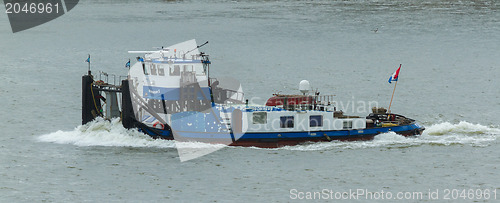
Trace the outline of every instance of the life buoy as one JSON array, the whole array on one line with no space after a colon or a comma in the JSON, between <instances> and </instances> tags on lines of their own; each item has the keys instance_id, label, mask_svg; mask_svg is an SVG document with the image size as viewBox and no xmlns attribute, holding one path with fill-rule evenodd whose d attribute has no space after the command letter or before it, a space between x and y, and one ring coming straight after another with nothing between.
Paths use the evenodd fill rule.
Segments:
<instances>
[{"instance_id":1,"label":"life buoy","mask_svg":"<svg viewBox=\"0 0 500 203\"><path fill-rule=\"evenodd\" d=\"M163 130L164 128L164 124L163 124L158 121L154 123L153 126L154 128L161 129ZM159 123L159 127L155 127L158 125Z\"/></svg>"}]
</instances>

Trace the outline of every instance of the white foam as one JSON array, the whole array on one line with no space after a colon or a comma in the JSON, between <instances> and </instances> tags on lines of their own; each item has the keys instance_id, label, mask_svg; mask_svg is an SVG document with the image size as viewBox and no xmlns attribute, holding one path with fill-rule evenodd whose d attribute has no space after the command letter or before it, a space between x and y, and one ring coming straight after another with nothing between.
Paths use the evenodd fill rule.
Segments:
<instances>
[{"instance_id":1,"label":"white foam","mask_svg":"<svg viewBox=\"0 0 500 203\"><path fill-rule=\"evenodd\" d=\"M388 147L406 147L417 146L426 144L433 145L444 145L446 146L455 144L475 146L488 146L500 137L500 129L498 128L485 126L478 124L474 124L463 121L457 124L453 124L446 122L432 125L427 128L421 136L411 137L404 137L393 132L377 135L373 140L369 141L342 142L338 141L317 143L311 143L294 146L287 146L278 149L302 151L311 151L335 149L354 149L365 148Z\"/></svg>"},{"instance_id":2,"label":"white foam","mask_svg":"<svg viewBox=\"0 0 500 203\"><path fill-rule=\"evenodd\" d=\"M500 137L500 129L496 127L479 125L463 121L456 124L445 122L428 126L421 136L413 137L405 137L392 132L377 135L372 141L362 141L344 142L338 141L314 143L310 143L294 146L287 146L273 150L314 151L336 149L354 149L384 147L404 147L417 146L426 144L441 145L451 145L456 144L476 146L488 146ZM181 143L170 140L156 140L136 130L124 129L118 118L108 121L101 119L97 119L87 124L79 126L71 131L59 131L37 137L39 141L56 143L61 144L71 144L79 146L109 146L171 148L175 148L177 143L182 149L196 149L207 148L220 149L226 145L221 145L195 142L185 143ZM254 148L259 150L262 148Z\"/></svg>"},{"instance_id":3,"label":"white foam","mask_svg":"<svg viewBox=\"0 0 500 203\"><path fill-rule=\"evenodd\" d=\"M492 127L485 126L478 124L474 124L464 121L462 121L457 124L452 124L448 122L433 125L427 128L424 132L429 135L439 135L460 134L478 135L491 134L500 134L500 129Z\"/></svg>"},{"instance_id":4,"label":"white foam","mask_svg":"<svg viewBox=\"0 0 500 203\"><path fill-rule=\"evenodd\" d=\"M59 131L38 137L38 140L44 142L49 142L61 144L73 144L79 146L113 146L136 147L175 148L175 142L171 140L162 140L158 139L156 140L134 129L130 130L123 127L118 118L110 121L103 120L102 118L97 118L97 119L84 125L80 125L71 131Z\"/></svg>"},{"instance_id":5,"label":"white foam","mask_svg":"<svg viewBox=\"0 0 500 203\"><path fill-rule=\"evenodd\" d=\"M452 124L448 122L441 123L433 125L427 128L424 133L420 138L422 143L431 144L441 144L445 145L458 144L468 144L474 146L486 146L496 140L500 135L500 129L498 128L485 126L478 124L474 124L464 121L462 121L457 124Z\"/></svg>"}]
</instances>

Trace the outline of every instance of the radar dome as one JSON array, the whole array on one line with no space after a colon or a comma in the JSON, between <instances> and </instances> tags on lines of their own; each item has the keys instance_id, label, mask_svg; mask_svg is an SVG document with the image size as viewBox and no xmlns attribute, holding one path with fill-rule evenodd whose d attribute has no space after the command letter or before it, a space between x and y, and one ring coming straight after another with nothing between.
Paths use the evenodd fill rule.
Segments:
<instances>
[{"instance_id":1,"label":"radar dome","mask_svg":"<svg viewBox=\"0 0 500 203\"><path fill-rule=\"evenodd\" d=\"M302 94L306 94L308 93L310 89L310 85L309 81L305 80L302 80L299 84L299 88L300 92L304 93Z\"/></svg>"}]
</instances>

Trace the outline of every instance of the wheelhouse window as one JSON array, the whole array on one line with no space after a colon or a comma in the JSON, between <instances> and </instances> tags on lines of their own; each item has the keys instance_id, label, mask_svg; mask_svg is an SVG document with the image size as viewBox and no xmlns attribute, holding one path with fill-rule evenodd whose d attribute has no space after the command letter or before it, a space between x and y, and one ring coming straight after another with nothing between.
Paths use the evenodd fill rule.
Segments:
<instances>
[{"instance_id":1,"label":"wheelhouse window","mask_svg":"<svg viewBox=\"0 0 500 203\"><path fill-rule=\"evenodd\" d=\"M150 69L151 67L151 71L150 74L153 75L157 75L157 69L156 64L151 64Z\"/></svg>"},{"instance_id":2,"label":"wheelhouse window","mask_svg":"<svg viewBox=\"0 0 500 203\"><path fill-rule=\"evenodd\" d=\"M294 128L294 116L281 116L280 119L280 127L283 128Z\"/></svg>"},{"instance_id":3,"label":"wheelhouse window","mask_svg":"<svg viewBox=\"0 0 500 203\"><path fill-rule=\"evenodd\" d=\"M322 119L323 121L323 116L321 115L312 115L309 117L310 123L310 127L322 127L323 125Z\"/></svg>"},{"instance_id":4,"label":"wheelhouse window","mask_svg":"<svg viewBox=\"0 0 500 203\"><path fill-rule=\"evenodd\" d=\"M157 65L158 73L159 76L164 76L165 75L164 66L160 65Z\"/></svg>"},{"instance_id":5,"label":"wheelhouse window","mask_svg":"<svg viewBox=\"0 0 500 203\"><path fill-rule=\"evenodd\" d=\"M253 115L253 124L266 124L267 122L267 112L254 112Z\"/></svg>"},{"instance_id":6,"label":"wheelhouse window","mask_svg":"<svg viewBox=\"0 0 500 203\"><path fill-rule=\"evenodd\" d=\"M343 121L343 129L352 129L352 125L353 121L351 120L345 120L347 121Z\"/></svg>"},{"instance_id":7,"label":"wheelhouse window","mask_svg":"<svg viewBox=\"0 0 500 203\"><path fill-rule=\"evenodd\" d=\"M180 76L180 67L179 65L175 65L172 67L170 67L170 76Z\"/></svg>"},{"instance_id":8,"label":"wheelhouse window","mask_svg":"<svg viewBox=\"0 0 500 203\"><path fill-rule=\"evenodd\" d=\"M146 75L150 75L149 70L148 72L148 67L147 69L144 63L142 63L143 69L144 74Z\"/></svg>"}]
</instances>

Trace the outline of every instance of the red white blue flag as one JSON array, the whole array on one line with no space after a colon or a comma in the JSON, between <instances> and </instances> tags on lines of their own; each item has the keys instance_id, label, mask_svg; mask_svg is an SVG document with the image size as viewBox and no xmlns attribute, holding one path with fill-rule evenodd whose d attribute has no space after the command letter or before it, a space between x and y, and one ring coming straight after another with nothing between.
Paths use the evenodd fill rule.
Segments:
<instances>
[{"instance_id":1,"label":"red white blue flag","mask_svg":"<svg viewBox=\"0 0 500 203\"><path fill-rule=\"evenodd\" d=\"M400 69L401 67L401 63L400 66L392 75L389 79L388 82L391 83L393 81L398 81Z\"/></svg>"}]
</instances>

